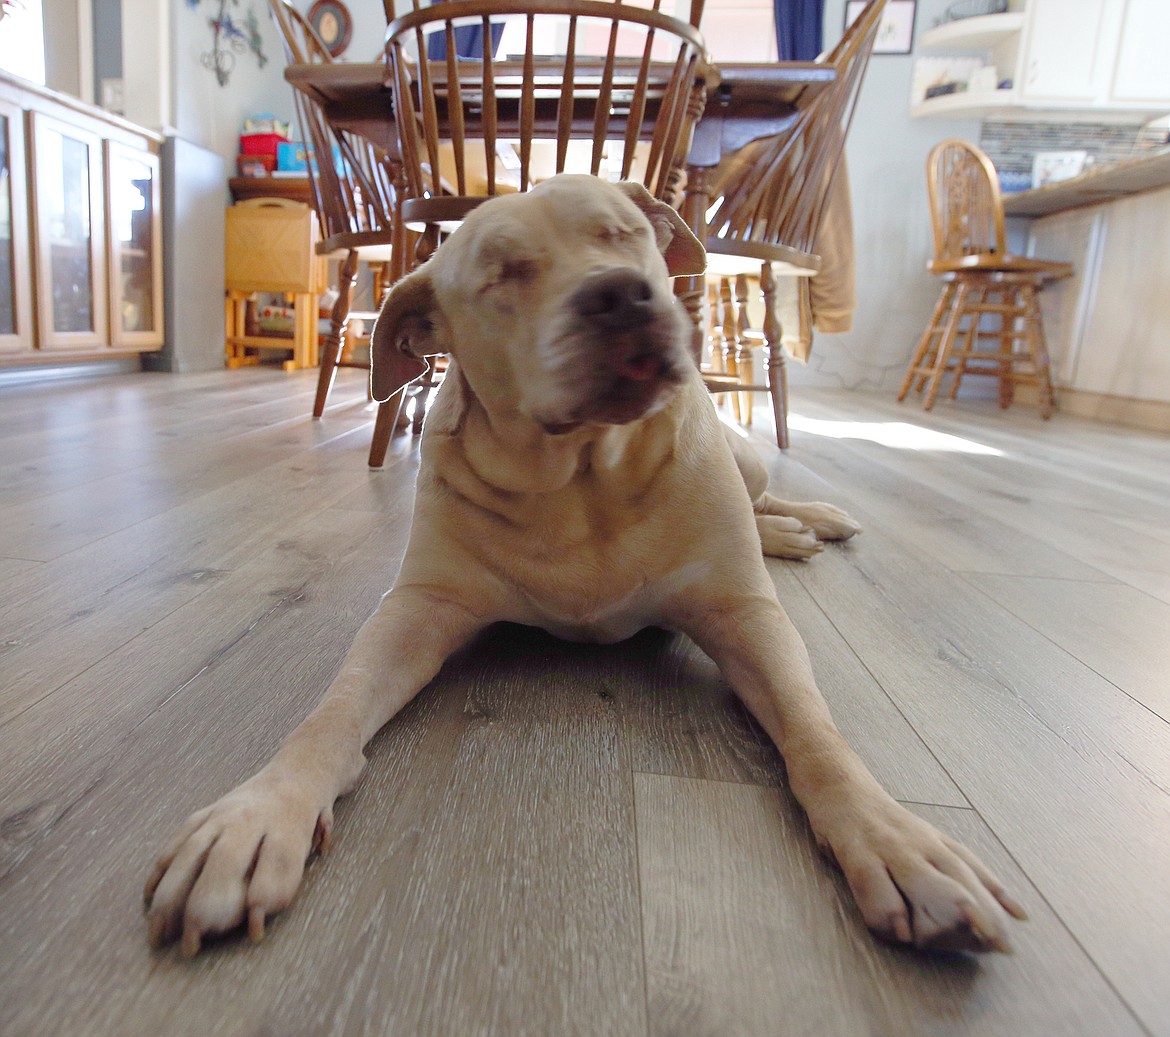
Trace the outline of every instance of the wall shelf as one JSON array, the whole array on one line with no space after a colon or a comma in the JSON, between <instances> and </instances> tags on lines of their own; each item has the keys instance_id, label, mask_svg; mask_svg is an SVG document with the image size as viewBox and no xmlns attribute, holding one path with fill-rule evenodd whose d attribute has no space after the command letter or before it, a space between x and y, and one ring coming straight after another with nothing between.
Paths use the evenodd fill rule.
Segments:
<instances>
[{"instance_id":1,"label":"wall shelf","mask_svg":"<svg viewBox=\"0 0 1170 1037\"><path fill-rule=\"evenodd\" d=\"M1018 35L1023 27L1025 15L1021 12L1009 12L1000 14L984 15L945 23L922 33L918 42L919 48L925 50L950 51L983 51L996 47Z\"/></svg>"}]
</instances>

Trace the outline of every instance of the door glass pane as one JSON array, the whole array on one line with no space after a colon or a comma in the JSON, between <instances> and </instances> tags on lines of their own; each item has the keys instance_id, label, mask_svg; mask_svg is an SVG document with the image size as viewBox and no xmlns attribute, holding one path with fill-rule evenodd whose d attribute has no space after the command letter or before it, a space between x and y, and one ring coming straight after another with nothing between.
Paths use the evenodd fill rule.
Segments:
<instances>
[{"instance_id":1,"label":"door glass pane","mask_svg":"<svg viewBox=\"0 0 1170 1037\"><path fill-rule=\"evenodd\" d=\"M43 136L43 154L38 172L49 229L49 256L53 290L53 326L57 332L81 332L94 330L92 271L90 244L91 227L89 157L89 147L86 143L50 129Z\"/></svg>"},{"instance_id":2,"label":"door glass pane","mask_svg":"<svg viewBox=\"0 0 1170 1037\"><path fill-rule=\"evenodd\" d=\"M118 317L125 332L150 331L155 329L153 278L154 274L152 225L156 204L155 191L157 186L151 165L129 156L119 155L112 160L112 228L120 260L119 278L120 292Z\"/></svg>"},{"instance_id":3,"label":"door glass pane","mask_svg":"<svg viewBox=\"0 0 1170 1037\"><path fill-rule=\"evenodd\" d=\"M0 116L0 334L8 335L16 333L16 325L14 301L15 287L13 277L13 260L11 178L9 143L10 122L7 116Z\"/></svg>"}]
</instances>

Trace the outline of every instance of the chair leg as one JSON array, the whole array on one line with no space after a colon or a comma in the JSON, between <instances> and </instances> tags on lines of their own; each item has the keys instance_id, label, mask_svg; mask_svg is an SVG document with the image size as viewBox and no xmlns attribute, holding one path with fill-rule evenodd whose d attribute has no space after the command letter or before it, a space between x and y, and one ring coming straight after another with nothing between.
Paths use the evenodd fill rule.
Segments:
<instances>
[{"instance_id":1,"label":"chair leg","mask_svg":"<svg viewBox=\"0 0 1170 1037\"><path fill-rule=\"evenodd\" d=\"M1025 315L1025 305L1023 288L1006 286L999 292L1004 309L1001 314L1001 324L999 336L999 358L997 380L999 407L1006 409L1013 403L1015 384L1015 345L1021 336L1019 322ZM1027 334L1026 324L1023 333Z\"/></svg>"},{"instance_id":2,"label":"chair leg","mask_svg":"<svg viewBox=\"0 0 1170 1037\"><path fill-rule=\"evenodd\" d=\"M938 344L933 369L928 382L923 408L928 411L932 408L941 384L942 377L946 370L955 339L959 332L959 324L965 309L969 288L966 282L959 282L955 292L951 310Z\"/></svg>"},{"instance_id":3,"label":"chair leg","mask_svg":"<svg viewBox=\"0 0 1170 1037\"><path fill-rule=\"evenodd\" d=\"M991 305L988 301L989 295L994 295L998 291L995 287L980 283L969 291L969 296L962 304L969 322L965 330L956 330L955 340L965 335L964 344L959 354L948 396L951 401L956 399L962 378L973 371L979 373L979 366L971 367L971 361L979 344L981 320L986 306Z\"/></svg>"},{"instance_id":4,"label":"chair leg","mask_svg":"<svg viewBox=\"0 0 1170 1037\"><path fill-rule=\"evenodd\" d=\"M393 395L378 407L368 460L369 467L378 469L382 466L405 399L405 388Z\"/></svg>"},{"instance_id":5,"label":"chair leg","mask_svg":"<svg viewBox=\"0 0 1170 1037\"><path fill-rule=\"evenodd\" d=\"M767 349L767 382L772 403L777 443L780 449L784 450L789 448L787 359L783 343L783 332L776 305L777 287L774 271L771 263L763 263L761 267L760 284L764 307L763 323L762 328Z\"/></svg>"},{"instance_id":6,"label":"chair leg","mask_svg":"<svg viewBox=\"0 0 1170 1037\"><path fill-rule=\"evenodd\" d=\"M737 319L736 363L740 380L750 384L754 383L753 370L753 358L747 334L750 329L750 319L748 310L749 298L749 277L741 274L737 276L735 287ZM753 401L751 392L739 393L739 403L740 419L744 425L751 425Z\"/></svg>"},{"instance_id":7,"label":"chair leg","mask_svg":"<svg viewBox=\"0 0 1170 1037\"><path fill-rule=\"evenodd\" d=\"M730 278L724 276L720 283L721 308L723 312L723 367L725 372L735 378L740 378L736 355L736 346L738 339L738 314L736 313ZM736 421L740 420L740 401L738 392L730 392L733 417Z\"/></svg>"},{"instance_id":8,"label":"chair leg","mask_svg":"<svg viewBox=\"0 0 1170 1037\"><path fill-rule=\"evenodd\" d=\"M710 368L713 373L724 373L723 358L724 339L723 316L718 280L712 278L707 281L707 297L709 319L708 323L710 351Z\"/></svg>"},{"instance_id":9,"label":"chair leg","mask_svg":"<svg viewBox=\"0 0 1170 1037\"><path fill-rule=\"evenodd\" d=\"M350 249L342 263L339 272L338 297L333 309L329 333L321 344L320 370L312 417L318 418L322 416L327 398L333 384L344 346L344 334L350 308L352 292L356 278L358 263L358 252Z\"/></svg>"},{"instance_id":10,"label":"chair leg","mask_svg":"<svg viewBox=\"0 0 1170 1037\"><path fill-rule=\"evenodd\" d=\"M1056 399L1051 376L1050 361L1043 329L1042 314L1039 307L1037 290L1034 285L1029 285L1023 290L1025 311L1024 318L1026 333L1039 388L1041 417L1046 420L1056 411Z\"/></svg>"},{"instance_id":11,"label":"chair leg","mask_svg":"<svg viewBox=\"0 0 1170 1037\"><path fill-rule=\"evenodd\" d=\"M918 382L915 391L920 394L927 379L921 372L926 366L931 353L931 345L935 338L941 335L955 288L953 280L944 283L927 326L918 343L907 369L906 375L896 398L899 403L904 400L916 378Z\"/></svg>"}]
</instances>

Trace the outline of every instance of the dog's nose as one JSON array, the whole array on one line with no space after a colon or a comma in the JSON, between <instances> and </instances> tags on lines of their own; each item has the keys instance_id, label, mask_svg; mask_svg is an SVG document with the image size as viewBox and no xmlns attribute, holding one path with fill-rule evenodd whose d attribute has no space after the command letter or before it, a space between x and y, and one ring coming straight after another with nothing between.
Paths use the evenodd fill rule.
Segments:
<instances>
[{"instance_id":1,"label":"dog's nose","mask_svg":"<svg viewBox=\"0 0 1170 1037\"><path fill-rule=\"evenodd\" d=\"M617 270L594 275L587 279L572 296L571 306L578 316L608 330L623 330L648 324L654 318L653 291L649 281L635 271Z\"/></svg>"}]
</instances>

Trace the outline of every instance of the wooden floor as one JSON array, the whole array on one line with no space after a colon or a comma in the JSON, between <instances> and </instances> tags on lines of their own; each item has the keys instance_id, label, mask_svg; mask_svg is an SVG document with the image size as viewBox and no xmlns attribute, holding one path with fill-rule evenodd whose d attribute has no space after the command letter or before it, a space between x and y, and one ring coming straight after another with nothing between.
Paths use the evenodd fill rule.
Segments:
<instances>
[{"instance_id":1,"label":"wooden floor","mask_svg":"<svg viewBox=\"0 0 1170 1037\"><path fill-rule=\"evenodd\" d=\"M334 854L311 865L300 898L260 947L226 939L193 962L147 949L140 891L152 856L179 821L253 772L324 690L352 636L396 572L408 525L417 449L400 436L383 471L364 466L372 418L358 376L346 371L323 421L308 419L315 376L255 369L204 375L136 375L0 389L0 1031L5 1037L379 1035L830 1035L969 1034L1046 1037L1170 1033L1170 439L980 401L940 405L932 416L883 396L800 390L787 457L754 434L786 496L833 499L863 521L865 534L806 563L770 565L783 600L809 644L820 680L842 727L895 797L982 852L1031 911L1012 958L925 957L871 941L784 789L778 759L693 645L656 631L612 649L566 646L538 633L505 627L459 658L372 745L364 783L339 809Z\"/></svg>"}]
</instances>

